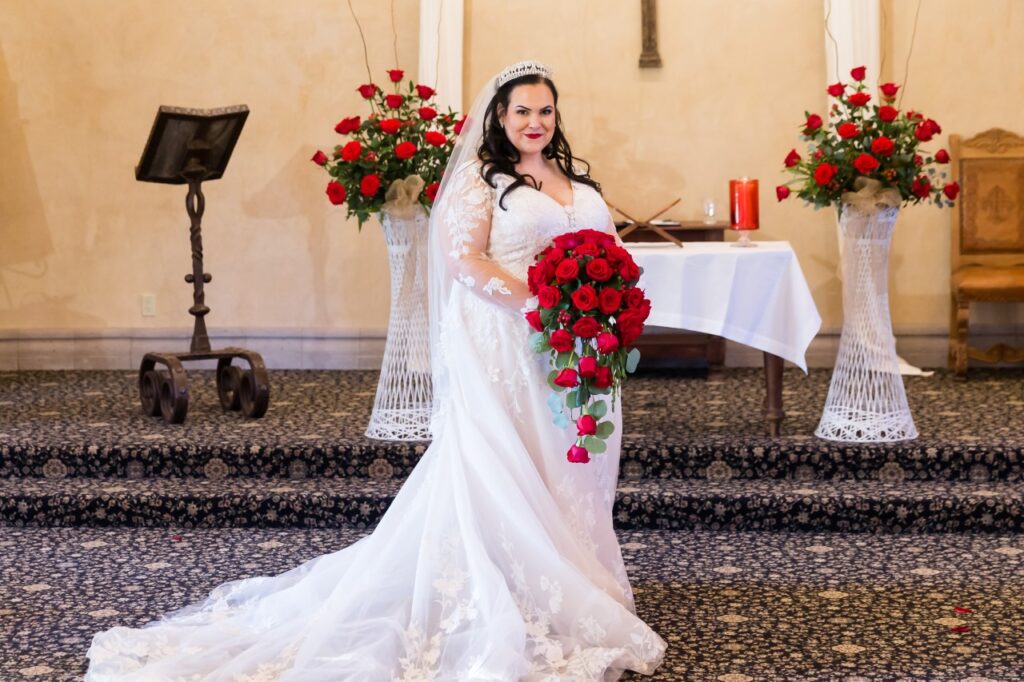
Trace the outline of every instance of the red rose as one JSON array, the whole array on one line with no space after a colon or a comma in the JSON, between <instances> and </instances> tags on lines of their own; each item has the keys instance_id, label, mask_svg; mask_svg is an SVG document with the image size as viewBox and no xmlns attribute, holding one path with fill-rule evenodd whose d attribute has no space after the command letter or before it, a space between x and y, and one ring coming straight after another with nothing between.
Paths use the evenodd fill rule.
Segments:
<instances>
[{"instance_id":1,"label":"red rose","mask_svg":"<svg viewBox=\"0 0 1024 682\"><path fill-rule=\"evenodd\" d=\"M828 94L834 97L839 97L843 94L845 86L842 83L838 82L828 86L827 90Z\"/></svg>"},{"instance_id":2,"label":"red rose","mask_svg":"<svg viewBox=\"0 0 1024 682\"><path fill-rule=\"evenodd\" d=\"M919 166L923 166L924 162L923 158L921 155L915 154L913 157L913 161L914 165Z\"/></svg>"},{"instance_id":3,"label":"red rose","mask_svg":"<svg viewBox=\"0 0 1024 682\"><path fill-rule=\"evenodd\" d=\"M340 134L348 134L357 130L360 126L360 117L357 116L353 117L348 117L341 120L335 127L335 131Z\"/></svg>"},{"instance_id":4,"label":"red rose","mask_svg":"<svg viewBox=\"0 0 1024 682\"><path fill-rule=\"evenodd\" d=\"M576 370L569 368L564 369L554 378L553 383L558 386L565 388L575 388L578 384L578 378Z\"/></svg>"},{"instance_id":5,"label":"red rose","mask_svg":"<svg viewBox=\"0 0 1024 682\"><path fill-rule=\"evenodd\" d=\"M934 135L930 126L928 126L926 122L920 122L915 129L915 136L919 141L926 142L930 141Z\"/></svg>"},{"instance_id":6,"label":"red rose","mask_svg":"<svg viewBox=\"0 0 1024 682\"><path fill-rule=\"evenodd\" d=\"M340 182L332 181L327 184L326 193L330 202L334 205L339 205L345 202L346 198L346 191L344 186Z\"/></svg>"},{"instance_id":7,"label":"red rose","mask_svg":"<svg viewBox=\"0 0 1024 682\"><path fill-rule=\"evenodd\" d=\"M418 113L421 119L427 121L433 120L437 115L436 110L430 107L422 107L418 109Z\"/></svg>"},{"instance_id":8,"label":"red rose","mask_svg":"<svg viewBox=\"0 0 1024 682\"><path fill-rule=\"evenodd\" d=\"M425 188L424 192L430 202L433 203L435 200L439 189L440 183L436 182L430 184Z\"/></svg>"},{"instance_id":9,"label":"red rose","mask_svg":"<svg viewBox=\"0 0 1024 682\"><path fill-rule=\"evenodd\" d=\"M835 165L827 163L822 163L817 166L814 173L815 182L820 186L826 186L833 178L837 172L837 168Z\"/></svg>"},{"instance_id":10,"label":"red rose","mask_svg":"<svg viewBox=\"0 0 1024 682\"><path fill-rule=\"evenodd\" d=\"M398 144L395 148L395 154L399 159L406 160L411 158L417 153L417 148L414 143L406 141Z\"/></svg>"},{"instance_id":11,"label":"red rose","mask_svg":"<svg viewBox=\"0 0 1024 682\"><path fill-rule=\"evenodd\" d=\"M380 120L379 125L381 131L387 134L394 134L398 133L401 127L401 124L399 120L392 118Z\"/></svg>"},{"instance_id":12,"label":"red rose","mask_svg":"<svg viewBox=\"0 0 1024 682\"><path fill-rule=\"evenodd\" d=\"M547 286L551 279L554 272L554 267L549 264L542 261L528 267L527 279L531 293L537 294L541 288Z\"/></svg>"},{"instance_id":13,"label":"red rose","mask_svg":"<svg viewBox=\"0 0 1024 682\"><path fill-rule=\"evenodd\" d=\"M897 93L899 86L890 82L886 82L888 83L881 84L879 88L884 96L890 99L894 97Z\"/></svg>"},{"instance_id":14,"label":"red rose","mask_svg":"<svg viewBox=\"0 0 1024 682\"><path fill-rule=\"evenodd\" d=\"M866 73L866 66L860 66L852 69L850 73L852 78L857 81L861 81L865 79Z\"/></svg>"},{"instance_id":15,"label":"red rose","mask_svg":"<svg viewBox=\"0 0 1024 682\"><path fill-rule=\"evenodd\" d=\"M600 247L596 244L592 242L586 242L576 247L573 251L573 255L578 257L583 256L597 257L600 253Z\"/></svg>"},{"instance_id":16,"label":"red rose","mask_svg":"<svg viewBox=\"0 0 1024 682\"><path fill-rule=\"evenodd\" d=\"M933 135L940 134L942 130L939 124L935 120L931 119L926 119L924 123L931 131Z\"/></svg>"},{"instance_id":17,"label":"red rose","mask_svg":"<svg viewBox=\"0 0 1024 682\"><path fill-rule=\"evenodd\" d=\"M917 176L913 181L911 187L911 192L919 198L924 199L929 196L931 189L930 180L925 176Z\"/></svg>"},{"instance_id":18,"label":"red rose","mask_svg":"<svg viewBox=\"0 0 1024 682\"><path fill-rule=\"evenodd\" d=\"M817 130L821 128L823 123L822 119L819 115L815 114L810 114L807 118L805 125L805 131L812 131Z\"/></svg>"},{"instance_id":19,"label":"red rose","mask_svg":"<svg viewBox=\"0 0 1024 682\"><path fill-rule=\"evenodd\" d=\"M544 326L541 320L541 316L539 310L530 310L525 313L525 318L533 329L538 332L543 332Z\"/></svg>"},{"instance_id":20,"label":"red rose","mask_svg":"<svg viewBox=\"0 0 1024 682\"><path fill-rule=\"evenodd\" d=\"M609 367L599 366L593 383L595 388L602 389L611 387L613 380L612 370Z\"/></svg>"},{"instance_id":21,"label":"red rose","mask_svg":"<svg viewBox=\"0 0 1024 682\"><path fill-rule=\"evenodd\" d=\"M604 314L609 315L617 311L621 305L622 301L622 296L620 291L612 287L606 287L601 289L598 296L599 302L599 309Z\"/></svg>"},{"instance_id":22,"label":"red rose","mask_svg":"<svg viewBox=\"0 0 1024 682\"><path fill-rule=\"evenodd\" d=\"M344 161L351 162L360 158L362 151L361 142L354 140L349 142L342 148L341 157Z\"/></svg>"},{"instance_id":23,"label":"red rose","mask_svg":"<svg viewBox=\"0 0 1024 682\"><path fill-rule=\"evenodd\" d=\"M588 463L590 460L588 451L584 447L576 445L572 445L567 454L567 458L570 463Z\"/></svg>"},{"instance_id":24,"label":"red rose","mask_svg":"<svg viewBox=\"0 0 1024 682\"><path fill-rule=\"evenodd\" d=\"M404 96L397 94L390 94L385 97L385 103L387 107L393 109L397 109L401 107L404 102Z\"/></svg>"},{"instance_id":25,"label":"red rose","mask_svg":"<svg viewBox=\"0 0 1024 682\"><path fill-rule=\"evenodd\" d=\"M404 71L396 69L391 69L393 70L388 70L388 74L391 81L396 83L401 81L404 76Z\"/></svg>"},{"instance_id":26,"label":"red rose","mask_svg":"<svg viewBox=\"0 0 1024 682\"><path fill-rule=\"evenodd\" d=\"M837 128L837 134L843 139L850 139L856 137L860 134L860 129L856 124L849 122L841 123Z\"/></svg>"},{"instance_id":27,"label":"red rose","mask_svg":"<svg viewBox=\"0 0 1024 682\"><path fill-rule=\"evenodd\" d=\"M454 127L454 131L456 135L460 135L466 120L468 118L464 115L460 120L455 122Z\"/></svg>"},{"instance_id":28,"label":"red rose","mask_svg":"<svg viewBox=\"0 0 1024 682\"><path fill-rule=\"evenodd\" d=\"M595 258L587 263L586 268L587 275L594 280L600 282L605 282L613 276L613 271L608 261L602 258Z\"/></svg>"},{"instance_id":29,"label":"red rose","mask_svg":"<svg viewBox=\"0 0 1024 682\"><path fill-rule=\"evenodd\" d=\"M651 303L648 299L644 299L639 306L635 309L638 310L642 313L643 320L645 320L649 317L651 310Z\"/></svg>"},{"instance_id":30,"label":"red rose","mask_svg":"<svg viewBox=\"0 0 1024 682\"><path fill-rule=\"evenodd\" d=\"M853 166L863 175L868 175L878 168L879 162L872 156L866 153L862 153L853 160Z\"/></svg>"},{"instance_id":31,"label":"red rose","mask_svg":"<svg viewBox=\"0 0 1024 682\"><path fill-rule=\"evenodd\" d=\"M639 280L640 274L638 266L631 259L625 262L620 266L619 273L622 278L627 282L635 282Z\"/></svg>"},{"instance_id":32,"label":"red rose","mask_svg":"<svg viewBox=\"0 0 1024 682\"><path fill-rule=\"evenodd\" d=\"M619 349L619 341L617 335L607 332L598 335L597 340L597 345L598 351L602 354L610 354Z\"/></svg>"},{"instance_id":33,"label":"red rose","mask_svg":"<svg viewBox=\"0 0 1024 682\"><path fill-rule=\"evenodd\" d=\"M785 158L784 163L785 167L790 168L796 166L801 160L801 156L797 153L795 149L791 149Z\"/></svg>"},{"instance_id":34,"label":"red rose","mask_svg":"<svg viewBox=\"0 0 1024 682\"><path fill-rule=\"evenodd\" d=\"M865 106L871 100L871 95L864 92L857 92L849 95L849 101L852 106L857 107Z\"/></svg>"},{"instance_id":35,"label":"red rose","mask_svg":"<svg viewBox=\"0 0 1024 682\"><path fill-rule=\"evenodd\" d=\"M575 259L567 258L558 264L555 273L557 280L561 283L565 283L577 278L579 271L579 264Z\"/></svg>"},{"instance_id":36,"label":"red rose","mask_svg":"<svg viewBox=\"0 0 1024 682\"><path fill-rule=\"evenodd\" d=\"M554 238L554 243L557 248L571 250L583 243L582 239L574 233L568 233L559 235Z\"/></svg>"},{"instance_id":37,"label":"red rose","mask_svg":"<svg viewBox=\"0 0 1024 682\"><path fill-rule=\"evenodd\" d=\"M585 378L592 378L596 375L597 367L598 367L596 358L589 356L583 356L578 363L578 372L580 377Z\"/></svg>"},{"instance_id":38,"label":"red rose","mask_svg":"<svg viewBox=\"0 0 1024 682\"><path fill-rule=\"evenodd\" d=\"M935 161L938 163L948 163L950 159L948 152L944 149L940 149L935 155Z\"/></svg>"},{"instance_id":39,"label":"red rose","mask_svg":"<svg viewBox=\"0 0 1024 682\"><path fill-rule=\"evenodd\" d=\"M574 347L574 339L567 330L559 329L551 333L549 339L549 343L554 350L558 352L569 352Z\"/></svg>"},{"instance_id":40,"label":"red rose","mask_svg":"<svg viewBox=\"0 0 1024 682\"><path fill-rule=\"evenodd\" d=\"M632 287L625 290L624 297L627 307L637 307L644 299L644 291L636 287Z\"/></svg>"},{"instance_id":41,"label":"red rose","mask_svg":"<svg viewBox=\"0 0 1024 682\"><path fill-rule=\"evenodd\" d=\"M871 147L871 151L875 154L888 157L894 153L895 146L893 142L889 137L881 136L873 141Z\"/></svg>"},{"instance_id":42,"label":"red rose","mask_svg":"<svg viewBox=\"0 0 1024 682\"><path fill-rule=\"evenodd\" d=\"M554 308L561 300L561 294L558 288L551 286L541 286L538 291L539 305L545 308Z\"/></svg>"},{"instance_id":43,"label":"red rose","mask_svg":"<svg viewBox=\"0 0 1024 682\"><path fill-rule=\"evenodd\" d=\"M380 89L374 84L371 83L362 85L357 88L358 91L364 99L371 99L376 93Z\"/></svg>"},{"instance_id":44,"label":"red rose","mask_svg":"<svg viewBox=\"0 0 1024 682\"><path fill-rule=\"evenodd\" d=\"M328 159L327 155L322 151L318 150L313 156L310 160L318 165L323 166L327 163Z\"/></svg>"},{"instance_id":45,"label":"red rose","mask_svg":"<svg viewBox=\"0 0 1024 682\"><path fill-rule=\"evenodd\" d=\"M888 105L884 105L879 108L878 115L883 122L893 122L898 116L898 110Z\"/></svg>"},{"instance_id":46,"label":"red rose","mask_svg":"<svg viewBox=\"0 0 1024 682\"><path fill-rule=\"evenodd\" d=\"M360 191L363 196L368 197L373 197L379 190L381 182L380 178L375 174L368 174L361 179L360 186Z\"/></svg>"},{"instance_id":47,"label":"red rose","mask_svg":"<svg viewBox=\"0 0 1024 682\"><path fill-rule=\"evenodd\" d=\"M436 92L433 88L423 85L416 85L417 95L422 99L428 99L432 97Z\"/></svg>"},{"instance_id":48,"label":"red rose","mask_svg":"<svg viewBox=\"0 0 1024 682\"><path fill-rule=\"evenodd\" d=\"M596 291L591 285L588 284L581 287L570 296L575 307L581 311L587 312L598 306L598 297Z\"/></svg>"},{"instance_id":49,"label":"red rose","mask_svg":"<svg viewBox=\"0 0 1024 682\"><path fill-rule=\"evenodd\" d=\"M823 158L824 154L822 150L820 148L815 150L813 157L815 160L819 160Z\"/></svg>"},{"instance_id":50,"label":"red rose","mask_svg":"<svg viewBox=\"0 0 1024 682\"><path fill-rule=\"evenodd\" d=\"M594 243L600 245L605 245L614 243L614 237L608 233L590 229L583 229L576 232L577 237L585 242Z\"/></svg>"},{"instance_id":51,"label":"red rose","mask_svg":"<svg viewBox=\"0 0 1024 682\"><path fill-rule=\"evenodd\" d=\"M776 187L777 200L781 202L790 196L790 190L786 185L781 185Z\"/></svg>"},{"instance_id":52,"label":"red rose","mask_svg":"<svg viewBox=\"0 0 1024 682\"><path fill-rule=\"evenodd\" d=\"M553 266L557 266L565 257L565 251L558 248L549 247L546 252L543 260Z\"/></svg>"},{"instance_id":53,"label":"red rose","mask_svg":"<svg viewBox=\"0 0 1024 682\"><path fill-rule=\"evenodd\" d=\"M622 263L630 259L631 257L627 251L615 244L611 244L606 247L606 258L612 266L616 268L620 267Z\"/></svg>"},{"instance_id":54,"label":"red rose","mask_svg":"<svg viewBox=\"0 0 1024 682\"><path fill-rule=\"evenodd\" d=\"M643 328L644 313L639 309L635 308L631 308L624 311L617 316L616 321L618 327L620 339L623 346L629 346L641 335Z\"/></svg>"},{"instance_id":55,"label":"red rose","mask_svg":"<svg viewBox=\"0 0 1024 682\"><path fill-rule=\"evenodd\" d=\"M603 327L595 318L589 317L583 317L576 321L572 328L573 333L580 338L594 338L602 331Z\"/></svg>"},{"instance_id":56,"label":"red rose","mask_svg":"<svg viewBox=\"0 0 1024 682\"><path fill-rule=\"evenodd\" d=\"M593 416L586 414L580 417L577 421L577 431L579 436L595 435L597 431L597 421Z\"/></svg>"},{"instance_id":57,"label":"red rose","mask_svg":"<svg viewBox=\"0 0 1024 682\"><path fill-rule=\"evenodd\" d=\"M942 190L946 197L950 200L955 200L958 194L960 189L959 185L955 182L951 182L944 185L943 190Z\"/></svg>"}]
</instances>

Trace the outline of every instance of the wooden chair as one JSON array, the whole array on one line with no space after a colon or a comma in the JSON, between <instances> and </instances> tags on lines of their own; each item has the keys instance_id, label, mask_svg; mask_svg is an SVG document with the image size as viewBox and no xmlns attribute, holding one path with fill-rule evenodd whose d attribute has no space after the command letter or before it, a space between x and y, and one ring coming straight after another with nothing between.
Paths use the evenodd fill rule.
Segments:
<instances>
[{"instance_id":1,"label":"wooden chair","mask_svg":"<svg viewBox=\"0 0 1024 682\"><path fill-rule=\"evenodd\" d=\"M961 185L961 194L952 216L951 263L951 291L952 301L949 338L949 364L959 377L966 378L968 358L988 362L1024 362L1024 349L1000 344L984 351L968 345L969 312L972 301L1024 303L1024 138L1004 130L994 128L967 139L955 134L950 136L952 177Z\"/></svg>"}]
</instances>

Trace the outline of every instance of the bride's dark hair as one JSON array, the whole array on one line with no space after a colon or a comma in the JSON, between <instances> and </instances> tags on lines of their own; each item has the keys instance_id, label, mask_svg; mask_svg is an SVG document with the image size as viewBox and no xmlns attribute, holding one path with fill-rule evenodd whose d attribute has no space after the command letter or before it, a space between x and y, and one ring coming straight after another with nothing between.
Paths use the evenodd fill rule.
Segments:
<instances>
[{"instance_id":1,"label":"bride's dark hair","mask_svg":"<svg viewBox=\"0 0 1024 682\"><path fill-rule=\"evenodd\" d=\"M600 193L601 186L589 176L590 164L584 160L573 156L570 147L562 129L560 114L557 107L558 93L553 81L538 74L534 74L512 79L500 87L491 100L484 114L484 132L478 154L482 162L481 175L489 185L496 188L495 175L504 174L513 178L513 182L504 190L499 200L499 206L507 211L503 203L506 196L515 189L522 186L530 186L539 190L541 185L531 175L518 173L514 165L520 161L520 153L508 138L498 119L498 111L507 112L511 92L516 86L543 83L551 90L555 105L555 129L551 142L541 151L546 159L554 159L561 170L570 180L589 185ZM582 164L585 168L578 172L574 162Z\"/></svg>"}]
</instances>

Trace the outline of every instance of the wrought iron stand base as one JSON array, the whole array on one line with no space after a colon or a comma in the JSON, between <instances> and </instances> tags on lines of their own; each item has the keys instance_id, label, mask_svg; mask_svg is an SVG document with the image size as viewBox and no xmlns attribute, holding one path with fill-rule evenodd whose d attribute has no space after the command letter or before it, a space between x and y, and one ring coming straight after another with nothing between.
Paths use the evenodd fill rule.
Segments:
<instances>
[{"instance_id":1,"label":"wrought iron stand base","mask_svg":"<svg viewBox=\"0 0 1024 682\"><path fill-rule=\"evenodd\" d=\"M213 359L218 359L216 382L220 404L223 410L239 410L248 418L259 418L265 415L269 405L270 386L266 367L261 356L255 352L233 347L217 350L210 350L181 353L147 353L142 360L139 371L139 392L143 413L153 416L162 416L166 423L183 423L188 412L189 390L187 375L183 366L183 362ZM247 369L232 365L233 358L238 358L249 364ZM156 369L157 364L161 365L166 369Z\"/></svg>"}]
</instances>

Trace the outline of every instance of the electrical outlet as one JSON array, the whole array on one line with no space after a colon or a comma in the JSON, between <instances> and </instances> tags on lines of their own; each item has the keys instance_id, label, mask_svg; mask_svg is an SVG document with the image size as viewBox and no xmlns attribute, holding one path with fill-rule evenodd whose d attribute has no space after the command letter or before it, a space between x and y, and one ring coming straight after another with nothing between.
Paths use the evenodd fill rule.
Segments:
<instances>
[{"instance_id":1,"label":"electrical outlet","mask_svg":"<svg viewBox=\"0 0 1024 682\"><path fill-rule=\"evenodd\" d=\"M156 296L153 294L143 294L141 297L141 314L145 317L151 317L156 315Z\"/></svg>"}]
</instances>

